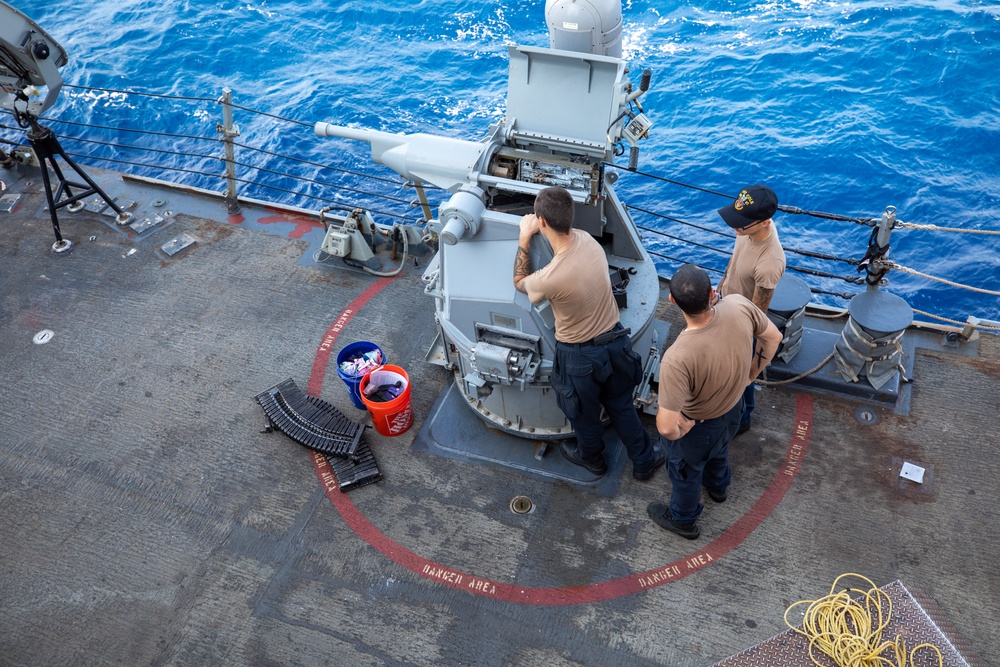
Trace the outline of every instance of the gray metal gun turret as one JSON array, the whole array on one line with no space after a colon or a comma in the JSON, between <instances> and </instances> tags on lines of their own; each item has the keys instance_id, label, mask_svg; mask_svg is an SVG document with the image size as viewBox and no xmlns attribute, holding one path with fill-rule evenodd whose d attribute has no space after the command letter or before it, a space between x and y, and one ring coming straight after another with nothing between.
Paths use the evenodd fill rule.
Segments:
<instances>
[{"instance_id":1,"label":"gray metal gun turret","mask_svg":"<svg viewBox=\"0 0 1000 667\"><path fill-rule=\"evenodd\" d=\"M532 211L534 197L546 186L562 186L570 192L576 204L574 226L592 234L606 249L623 325L632 329L633 348L645 358L647 380L656 376L662 337L655 327L655 308L659 294L658 277L632 220L612 188L618 174L605 168L630 145L630 166L635 169L639 143L652 125L637 102L651 82L648 70L643 73L641 87L634 89L624 62L617 57L559 49L510 46L506 115L478 142L421 134L406 135L317 123L316 135L370 142L373 159L419 185L428 184L451 193L438 204L437 216L426 228L442 242L423 275L426 293L434 298L439 336L427 358L454 371L457 385L474 411L491 424L508 432L536 439L566 438L573 431L558 407L548 381L555 349L554 318L548 303L535 305L513 287L512 272L521 216ZM538 270L553 256L542 235L533 238L532 268ZM648 381L640 385L636 400L653 412L656 404Z\"/></svg>"}]
</instances>

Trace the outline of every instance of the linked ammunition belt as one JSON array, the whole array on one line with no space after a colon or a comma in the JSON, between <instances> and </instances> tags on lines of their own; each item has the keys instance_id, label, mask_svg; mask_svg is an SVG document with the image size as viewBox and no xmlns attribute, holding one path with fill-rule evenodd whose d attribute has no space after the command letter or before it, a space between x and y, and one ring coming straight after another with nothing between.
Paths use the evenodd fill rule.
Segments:
<instances>
[{"instance_id":1,"label":"linked ammunition belt","mask_svg":"<svg viewBox=\"0 0 1000 667\"><path fill-rule=\"evenodd\" d=\"M304 395L292 379L288 379L255 396L265 414L266 423L263 432L280 431L296 442L327 457L334 472L341 490L345 491L377 481L382 477L371 451L361 440L365 425L350 420L333 405L318 398Z\"/></svg>"},{"instance_id":2,"label":"linked ammunition belt","mask_svg":"<svg viewBox=\"0 0 1000 667\"><path fill-rule=\"evenodd\" d=\"M337 479L339 489L344 492L381 480L382 476L373 454L366 444L362 443L357 450L357 460L330 456L326 456Z\"/></svg>"}]
</instances>

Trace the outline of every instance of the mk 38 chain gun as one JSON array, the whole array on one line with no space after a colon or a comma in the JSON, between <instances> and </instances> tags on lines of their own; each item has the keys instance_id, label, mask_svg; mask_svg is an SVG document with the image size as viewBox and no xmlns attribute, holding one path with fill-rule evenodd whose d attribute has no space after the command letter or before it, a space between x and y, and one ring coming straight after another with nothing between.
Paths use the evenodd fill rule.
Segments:
<instances>
[{"instance_id":1,"label":"mk 38 chain gun","mask_svg":"<svg viewBox=\"0 0 1000 667\"><path fill-rule=\"evenodd\" d=\"M637 405L656 412L650 384L657 372L663 333L657 330L655 310L659 295L658 277L634 223L613 188L618 172L605 167L630 144L630 168L636 168L639 141L652 125L637 101L650 85L650 71L644 71L639 88L634 91L625 63L618 57L559 49L511 46L506 115L477 142L424 134L394 134L317 122L316 135L370 142L374 161L389 167L413 183L448 191L426 229L439 240L437 251L424 273L425 292L434 298L438 336L427 359L454 371L456 385L473 410L493 427L538 441L571 437L572 428L557 405L549 379L555 352L554 317L548 302L535 305L513 287L513 268L521 215L532 212L534 197L546 186L562 186L570 192L576 205L574 226L593 235L605 249L623 325L631 329L634 349L644 358L646 374L636 393ZM552 258L552 251L542 235L535 235L531 251L532 271L542 267Z\"/></svg>"}]
</instances>

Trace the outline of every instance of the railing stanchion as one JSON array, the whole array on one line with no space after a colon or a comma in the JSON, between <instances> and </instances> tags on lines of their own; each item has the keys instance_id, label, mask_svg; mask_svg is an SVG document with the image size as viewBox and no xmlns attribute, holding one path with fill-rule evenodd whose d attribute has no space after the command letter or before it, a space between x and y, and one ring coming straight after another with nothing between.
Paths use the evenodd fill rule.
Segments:
<instances>
[{"instance_id":1,"label":"railing stanchion","mask_svg":"<svg viewBox=\"0 0 1000 667\"><path fill-rule=\"evenodd\" d=\"M217 132L222 135L225 148L226 178L226 191L225 200L228 213L232 215L238 214L240 210L236 185L235 156L233 138L240 135L239 127L233 123L232 91L228 88L223 88L222 97L218 100L223 106L223 124L217 124Z\"/></svg>"}]
</instances>

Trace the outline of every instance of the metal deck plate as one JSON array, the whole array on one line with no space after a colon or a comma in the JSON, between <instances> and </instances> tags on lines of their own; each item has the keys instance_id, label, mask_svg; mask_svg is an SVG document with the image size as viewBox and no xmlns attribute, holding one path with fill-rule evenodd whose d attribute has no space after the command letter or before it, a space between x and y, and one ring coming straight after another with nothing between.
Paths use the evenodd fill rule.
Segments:
<instances>
[{"instance_id":1,"label":"metal deck plate","mask_svg":"<svg viewBox=\"0 0 1000 667\"><path fill-rule=\"evenodd\" d=\"M168 256L172 258L197 244L197 239L187 233L183 233L164 244L159 249Z\"/></svg>"},{"instance_id":2,"label":"metal deck plate","mask_svg":"<svg viewBox=\"0 0 1000 667\"><path fill-rule=\"evenodd\" d=\"M21 198L21 194L6 194L1 196L0 197L0 213L12 213L17 207Z\"/></svg>"}]
</instances>

